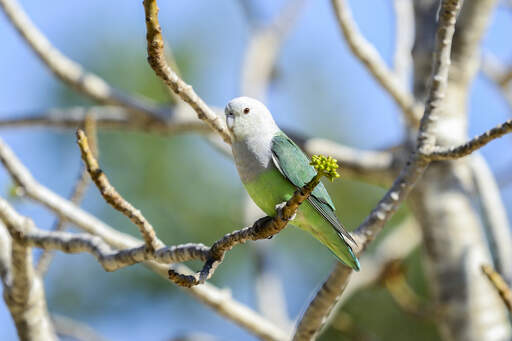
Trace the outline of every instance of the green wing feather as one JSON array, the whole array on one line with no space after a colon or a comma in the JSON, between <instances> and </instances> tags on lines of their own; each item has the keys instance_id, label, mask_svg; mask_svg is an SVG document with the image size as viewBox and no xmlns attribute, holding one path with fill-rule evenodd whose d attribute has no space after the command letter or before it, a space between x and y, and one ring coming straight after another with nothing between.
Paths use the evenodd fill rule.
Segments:
<instances>
[{"instance_id":1,"label":"green wing feather","mask_svg":"<svg viewBox=\"0 0 512 341\"><path fill-rule=\"evenodd\" d=\"M294 142L281 132L274 137L272 141L272 151L274 163L281 173L296 187L302 187L316 175L316 171L312 167L308 158L304 153ZM328 221L343 240L347 239L356 244L353 238L345 229L338 219L335 213L335 207L327 191L321 182L315 188L308 200L317 211Z\"/></svg>"}]
</instances>

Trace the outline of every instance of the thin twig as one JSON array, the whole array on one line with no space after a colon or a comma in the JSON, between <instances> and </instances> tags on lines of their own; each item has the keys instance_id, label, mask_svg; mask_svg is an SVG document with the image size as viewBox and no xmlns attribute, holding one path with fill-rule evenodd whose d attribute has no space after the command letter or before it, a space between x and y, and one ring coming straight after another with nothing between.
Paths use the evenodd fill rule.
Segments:
<instances>
[{"instance_id":1,"label":"thin twig","mask_svg":"<svg viewBox=\"0 0 512 341\"><path fill-rule=\"evenodd\" d=\"M482 222L487 239L489 243L489 250L492 256L494 266L498 272L502 274L508 283L512 283L512 248L510 247L512 239L512 232L507 215L506 209L500 195L500 189L493 174L485 160L480 153L473 153L469 159L474 185L480 206L481 210Z\"/></svg>"},{"instance_id":2,"label":"thin twig","mask_svg":"<svg viewBox=\"0 0 512 341\"><path fill-rule=\"evenodd\" d=\"M139 229L149 250L157 250L164 244L157 238L153 227L146 219L139 210L134 207L121 196L110 183L106 175L99 167L98 163L90 149L88 140L83 130L78 129L76 133L77 137L77 142L80 148L83 160L86 165L87 170L93 181L96 185L101 194L107 203L130 219Z\"/></svg>"},{"instance_id":3,"label":"thin twig","mask_svg":"<svg viewBox=\"0 0 512 341\"><path fill-rule=\"evenodd\" d=\"M88 107L78 106L66 108L60 108L50 109L46 111L24 114L13 114L8 118L0 120L0 128L48 127L61 128L70 128L75 129L84 125L85 117L89 114L93 117L98 128L107 129L116 129L168 135L182 133L194 132L204 134L212 130L203 122L196 119L193 115L193 111L188 105L178 104L173 109L173 115L164 121L152 121L144 122L133 119L128 110L120 107L108 106L96 106Z\"/></svg>"},{"instance_id":4,"label":"thin twig","mask_svg":"<svg viewBox=\"0 0 512 341\"><path fill-rule=\"evenodd\" d=\"M305 4L307 0L289 0L277 16L273 20L271 24L257 30L251 37L246 52L241 73L241 93L246 96L252 97L264 101L266 91L270 81L280 49L288 34Z\"/></svg>"},{"instance_id":5,"label":"thin twig","mask_svg":"<svg viewBox=\"0 0 512 341\"><path fill-rule=\"evenodd\" d=\"M382 59L375 47L364 38L360 32L353 18L349 7L346 0L332 0L333 8L340 28L353 54L365 65L367 69L377 81L391 96L404 113L404 117L409 126L414 127L418 125L422 107L420 104L416 103L412 94L408 92L405 86L395 74L390 70Z\"/></svg>"},{"instance_id":6,"label":"thin twig","mask_svg":"<svg viewBox=\"0 0 512 341\"><path fill-rule=\"evenodd\" d=\"M78 206L85 194L90 178L86 168L81 166L80 174L71 193L70 201ZM98 154L96 124L92 114L87 114L84 122L84 126L87 136L90 136L91 151L96 158ZM38 260L36 267L36 272L43 278L48 269L53 257L53 253L45 250ZM60 217L59 218L51 229L54 231L61 231L65 230L67 220Z\"/></svg>"},{"instance_id":7,"label":"thin twig","mask_svg":"<svg viewBox=\"0 0 512 341\"><path fill-rule=\"evenodd\" d=\"M417 223L412 217L408 217L400 225L396 227L381 240L373 252L367 252L362 255L360 259L361 267L365 271L362 271L349 282L348 285L340 299L336 309L345 302L355 293L362 288L366 287L376 282L379 274L384 266L393 259L405 259L421 242L421 232Z\"/></svg>"},{"instance_id":8,"label":"thin twig","mask_svg":"<svg viewBox=\"0 0 512 341\"><path fill-rule=\"evenodd\" d=\"M447 160L460 158L468 155L480 148L484 146L491 141L508 133L512 132L512 120L509 120L499 125L482 134L459 146L445 147L436 147L432 152L425 155L432 160Z\"/></svg>"},{"instance_id":9,"label":"thin twig","mask_svg":"<svg viewBox=\"0 0 512 341\"><path fill-rule=\"evenodd\" d=\"M491 267L487 265L482 265L481 267L482 271L487 277L499 294L503 302L506 306L510 313L512 310L512 292L502 277Z\"/></svg>"},{"instance_id":10,"label":"thin twig","mask_svg":"<svg viewBox=\"0 0 512 341\"><path fill-rule=\"evenodd\" d=\"M51 319L54 325L57 335L61 336L70 337L74 340L79 341L107 341L107 339L102 336L95 330L88 325L82 322L73 319L66 316L55 314L51 314Z\"/></svg>"},{"instance_id":11,"label":"thin twig","mask_svg":"<svg viewBox=\"0 0 512 341\"><path fill-rule=\"evenodd\" d=\"M407 282L406 275L406 269L401 259L395 259L389 261L382 270L379 276L378 282L387 289L395 303L405 312L421 319L434 320L438 317L435 305L427 305L416 293Z\"/></svg>"},{"instance_id":12,"label":"thin twig","mask_svg":"<svg viewBox=\"0 0 512 341\"><path fill-rule=\"evenodd\" d=\"M231 144L231 137L223 121L195 92L192 87L183 81L169 66L164 55L164 44L161 32L162 31L158 20L158 8L156 0L144 0L143 2L145 13L145 17L147 32L147 40L148 62L158 77L162 79L166 85L174 91L180 98L191 106L197 114L198 118L204 121L215 131L219 134L226 143Z\"/></svg>"}]
</instances>

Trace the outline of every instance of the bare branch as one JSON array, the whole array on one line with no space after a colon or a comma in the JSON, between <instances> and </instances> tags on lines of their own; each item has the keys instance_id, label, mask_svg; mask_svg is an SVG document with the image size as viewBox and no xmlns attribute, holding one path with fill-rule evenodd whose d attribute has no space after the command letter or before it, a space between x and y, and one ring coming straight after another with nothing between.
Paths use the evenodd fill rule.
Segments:
<instances>
[{"instance_id":1,"label":"bare branch","mask_svg":"<svg viewBox=\"0 0 512 341\"><path fill-rule=\"evenodd\" d=\"M438 30L436 40L436 50L430 90L423 117L420 122L417 146L417 150L412 153L408 161L391 187L359 227L355 230L354 235L359 247L356 251L357 255L362 252L384 226L408 195L429 164L428 158L422 156L425 150L430 151L435 145L435 136L433 132L433 124L441 113L444 95L447 84L448 73L450 62L450 52L455 26L455 22L462 0L443 0L441 6ZM294 340L311 340L320 330L346 286L352 270L338 262L333 271L316 295L298 325Z\"/></svg>"},{"instance_id":2,"label":"bare branch","mask_svg":"<svg viewBox=\"0 0 512 341\"><path fill-rule=\"evenodd\" d=\"M493 263L496 270L504 276L508 283L512 283L512 249L510 246L512 243L512 233L505 208L500 196L500 191L493 175L483 157L480 153L473 153L469 159L472 173L473 179L479 200L482 213L483 223L485 229L490 251L493 257Z\"/></svg>"},{"instance_id":3,"label":"bare branch","mask_svg":"<svg viewBox=\"0 0 512 341\"><path fill-rule=\"evenodd\" d=\"M350 147L336 143L330 140L318 138L304 138L291 134L296 142L310 155L319 154L329 155L338 160L341 171L346 175L348 171L353 177L363 177L366 181L377 182L390 183L396 172L396 159L392 151L363 150Z\"/></svg>"},{"instance_id":4,"label":"bare branch","mask_svg":"<svg viewBox=\"0 0 512 341\"><path fill-rule=\"evenodd\" d=\"M414 101L414 97L406 89L399 79L386 65L375 48L362 36L353 18L349 7L346 0L332 0L332 4L338 21L339 26L353 54L365 65L368 70L377 81L391 96L404 113L404 117L409 126L413 127L417 126L421 114L422 106Z\"/></svg>"},{"instance_id":5,"label":"bare branch","mask_svg":"<svg viewBox=\"0 0 512 341\"><path fill-rule=\"evenodd\" d=\"M512 292L511 290L501 276L491 267L487 265L482 265L481 268L482 272L484 273L495 288L499 294L503 302L506 306L510 313L512 310Z\"/></svg>"},{"instance_id":6,"label":"bare branch","mask_svg":"<svg viewBox=\"0 0 512 341\"><path fill-rule=\"evenodd\" d=\"M6 228L3 224L0 224L0 279L4 287L9 285L11 281L11 239L9 234Z\"/></svg>"},{"instance_id":7,"label":"bare branch","mask_svg":"<svg viewBox=\"0 0 512 341\"><path fill-rule=\"evenodd\" d=\"M165 84L175 92L180 98L191 106L197 114L198 118L204 121L215 131L219 134L226 143L231 144L231 138L223 121L195 92L192 87L184 82L169 66L164 55L164 44L161 32L162 31L158 20L158 8L156 0L144 0L143 3L145 12L147 35L148 62L155 72L157 76L163 80Z\"/></svg>"},{"instance_id":8,"label":"bare branch","mask_svg":"<svg viewBox=\"0 0 512 341\"><path fill-rule=\"evenodd\" d=\"M119 249L128 249L142 246L141 241L129 235L117 231L100 220L64 199L35 181L31 174L21 163L6 144L0 138L0 159L16 184L24 191L27 196L47 207L58 215L63 217L84 230L99 237L112 247ZM266 340L277 340L281 341L288 340L288 335L282 330L246 306L233 299L229 293L205 282L204 285L193 287L187 290L188 293L223 316L231 320L252 333ZM168 278L168 266L150 261L145 263L149 268L162 277ZM180 266L180 272L188 271L185 266Z\"/></svg>"},{"instance_id":9,"label":"bare branch","mask_svg":"<svg viewBox=\"0 0 512 341\"><path fill-rule=\"evenodd\" d=\"M62 315L52 314L51 319L54 325L57 335L70 337L75 340L80 341L106 341L107 339L100 335L91 327L84 323Z\"/></svg>"},{"instance_id":10,"label":"bare branch","mask_svg":"<svg viewBox=\"0 0 512 341\"><path fill-rule=\"evenodd\" d=\"M86 168L81 167L79 178L77 180L73 189L70 200L73 204L79 205L83 198L89 182L89 176ZM98 156L97 139L96 124L91 114L87 114L84 123L84 128L90 137L91 145L91 149L94 156ZM45 275L53 258L53 253L45 250L41 255L37 262L36 269L37 273L42 277ZM62 231L65 229L67 222L65 219L59 218L51 230L58 231Z\"/></svg>"},{"instance_id":11,"label":"bare branch","mask_svg":"<svg viewBox=\"0 0 512 341\"><path fill-rule=\"evenodd\" d=\"M162 247L157 250L150 250L143 246L120 250L114 250L99 237L88 234L76 234L59 231L48 231L37 228L31 220L20 215L2 198L0 198L0 216L6 223L12 238L26 247L36 247L46 250L57 250L72 254L85 252L92 254L106 271L115 271L128 266L151 260L166 264L184 262L196 259L206 261L210 249L201 244L185 244L169 247Z\"/></svg>"},{"instance_id":12,"label":"bare branch","mask_svg":"<svg viewBox=\"0 0 512 341\"><path fill-rule=\"evenodd\" d=\"M11 247L11 254L10 275L8 280L3 282L4 286L4 299L9 309L16 326L17 332L20 340L57 340L57 339L48 315L43 284L39 276L36 274L32 265L32 258L31 249L13 240ZM12 229L8 222L3 221L3 216L0 216L0 230Z\"/></svg>"},{"instance_id":13,"label":"bare branch","mask_svg":"<svg viewBox=\"0 0 512 341\"><path fill-rule=\"evenodd\" d=\"M362 271L349 282L341 298L338 305L342 304L356 292L360 289L376 282L380 273L385 265L393 260L406 258L421 242L421 233L416 221L412 217L408 217L400 225L396 227L381 240L373 252L369 253L365 253L360 257Z\"/></svg>"},{"instance_id":14,"label":"bare branch","mask_svg":"<svg viewBox=\"0 0 512 341\"><path fill-rule=\"evenodd\" d=\"M146 118L146 120L159 120L164 112L146 100L129 96L113 88L98 76L83 69L82 66L66 57L52 45L48 40L37 28L15 0L0 0L0 5L16 29L38 56L56 76L71 87L84 94L101 103L119 105Z\"/></svg>"},{"instance_id":15,"label":"bare branch","mask_svg":"<svg viewBox=\"0 0 512 341\"><path fill-rule=\"evenodd\" d=\"M434 148L432 152L429 153L425 156L433 160L445 160L461 158L470 154L484 146L491 141L504 135L512 131L512 120L509 120L503 123L459 146L449 147L442 147L438 146Z\"/></svg>"},{"instance_id":16,"label":"bare branch","mask_svg":"<svg viewBox=\"0 0 512 341\"><path fill-rule=\"evenodd\" d=\"M44 126L42 127L71 128L76 129L84 124L85 118L88 113L95 119L98 128L109 129L118 129L140 131L149 133L168 134L168 135L188 132L207 133L212 131L205 123L194 118L192 110L188 105L182 104L177 104L173 109L173 115L168 119L164 121L151 121L143 122L134 119L127 110L119 107L108 106L76 107L51 109L46 112L26 115L14 115L9 119L0 120L0 128L14 128Z\"/></svg>"},{"instance_id":17,"label":"bare branch","mask_svg":"<svg viewBox=\"0 0 512 341\"><path fill-rule=\"evenodd\" d=\"M163 244L156 236L153 226L146 220L142 213L125 200L115 189L110 183L104 172L99 167L99 165L89 147L88 140L83 131L84 130L78 129L76 133L77 137L77 142L81 150L82 158L86 165L87 170L106 202L130 219L139 229L142 235L146 245L149 250L158 250Z\"/></svg>"},{"instance_id":18,"label":"bare branch","mask_svg":"<svg viewBox=\"0 0 512 341\"><path fill-rule=\"evenodd\" d=\"M290 0L271 24L256 31L252 36L248 45L243 65L242 72L241 91L244 95L259 99L263 101L275 64L280 49L284 41L306 1L307 0Z\"/></svg>"}]
</instances>

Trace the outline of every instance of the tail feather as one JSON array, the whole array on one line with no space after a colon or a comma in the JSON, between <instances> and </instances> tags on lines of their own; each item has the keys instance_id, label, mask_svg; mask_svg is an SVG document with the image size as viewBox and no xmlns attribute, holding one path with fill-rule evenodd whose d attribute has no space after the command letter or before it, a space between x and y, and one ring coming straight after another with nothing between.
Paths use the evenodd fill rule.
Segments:
<instances>
[{"instance_id":1,"label":"tail feather","mask_svg":"<svg viewBox=\"0 0 512 341\"><path fill-rule=\"evenodd\" d=\"M350 267L356 271L360 271L360 264L358 259L354 253L350 245L348 244L340 237L338 241L331 246L330 245L326 245L336 257L340 261L346 265Z\"/></svg>"}]
</instances>

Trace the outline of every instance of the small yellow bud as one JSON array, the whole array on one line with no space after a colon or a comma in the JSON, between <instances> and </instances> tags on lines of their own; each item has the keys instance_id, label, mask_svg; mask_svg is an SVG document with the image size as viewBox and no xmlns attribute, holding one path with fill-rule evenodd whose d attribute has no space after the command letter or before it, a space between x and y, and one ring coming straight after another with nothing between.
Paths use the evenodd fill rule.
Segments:
<instances>
[{"instance_id":1,"label":"small yellow bud","mask_svg":"<svg viewBox=\"0 0 512 341\"><path fill-rule=\"evenodd\" d=\"M318 173L329 178L332 182L336 178L341 177L337 172L338 165L337 160L331 157L326 157L322 155L312 155L310 165L312 165Z\"/></svg>"}]
</instances>

